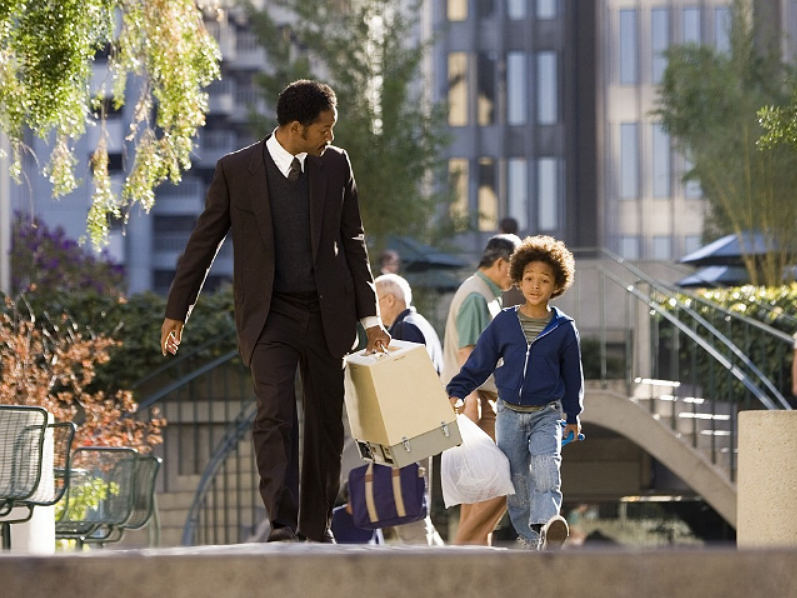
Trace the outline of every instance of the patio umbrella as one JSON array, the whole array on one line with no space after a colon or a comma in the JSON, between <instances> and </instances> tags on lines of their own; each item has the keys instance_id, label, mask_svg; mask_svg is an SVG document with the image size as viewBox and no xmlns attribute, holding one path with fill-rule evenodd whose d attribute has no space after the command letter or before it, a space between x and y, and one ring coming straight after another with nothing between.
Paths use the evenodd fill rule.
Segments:
<instances>
[{"instance_id":1,"label":"patio umbrella","mask_svg":"<svg viewBox=\"0 0 797 598\"><path fill-rule=\"evenodd\" d=\"M752 233L747 231L742 234L741 244L736 234L729 234L702 247L680 259L680 263L689 264L695 266L743 266L743 255L762 256L777 249L759 233Z\"/></svg>"},{"instance_id":2,"label":"patio umbrella","mask_svg":"<svg viewBox=\"0 0 797 598\"><path fill-rule=\"evenodd\" d=\"M749 277L745 268L740 266L707 266L680 280L676 283L679 287L686 288L697 288L731 286L740 286L749 282Z\"/></svg>"},{"instance_id":3,"label":"patio umbrella","mask_svg":"<svg viewBox=\"0 0 797 598\"><path fill-rule=\"evenodd\" d=\"M401 268L404 273L421 272L429 270L446 270L463 268L469 265L465 260L419 241L409 236L398 236L390 235L387 239L386 248L394 250L399 254L401 261Z\"/></svg>"}]
</instances>

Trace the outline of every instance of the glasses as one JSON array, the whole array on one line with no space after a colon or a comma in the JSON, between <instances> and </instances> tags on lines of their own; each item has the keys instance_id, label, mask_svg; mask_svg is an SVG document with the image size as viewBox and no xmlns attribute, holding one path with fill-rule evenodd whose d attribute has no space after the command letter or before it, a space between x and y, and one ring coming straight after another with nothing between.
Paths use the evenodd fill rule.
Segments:
<instances>
[{"instance_id":1,"label":"glasses","mask_svg":"<svg viewBox=\"0 0 797 598\"><path fill-rule=\"evenodd\" d=\"M387 297L387 295L383 295L378 297L378 302L380 302Z\"/></svg>"}]
</instances>

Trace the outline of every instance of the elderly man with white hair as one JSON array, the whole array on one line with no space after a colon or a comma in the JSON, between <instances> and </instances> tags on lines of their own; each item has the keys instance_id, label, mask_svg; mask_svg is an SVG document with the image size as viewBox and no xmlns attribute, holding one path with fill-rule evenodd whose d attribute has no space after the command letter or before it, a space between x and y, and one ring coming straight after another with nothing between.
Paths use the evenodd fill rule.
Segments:
<instances>
[{"instance_id":1,"label":"elderly man with white hair","mask_svg":"<svg viewBox=\"0 0 797 598\"><path fill-rule=\"evenodd\" d=\"M383 325L388 328L392 338L424 344L436 371L440 374L443 364L443 354L439 337L431 324L412 305L412 290L407 280L396 274L383 274L375 279L378 301Z\"/></svg>"},{"instance_id":2,"label":"elderly man with white hair","mask_svg":"<svg viewBox=\"0 0 797 598\"><path fill-rule=\"evenodd\" d=\"M424 344L438 375L442 369L443 355L440 340L432 325L412 306L412 290L407 280L396 274L388 273L375 278L375 282L382 323L388 328L392 339L414 342ZM428 515L425 519L393 528L400 543L409 544L445 545ZM427 504L431 507L431 475L432 459L427 459L418 464L426 468L427 494Z\"/></svg>"}]
</instances>

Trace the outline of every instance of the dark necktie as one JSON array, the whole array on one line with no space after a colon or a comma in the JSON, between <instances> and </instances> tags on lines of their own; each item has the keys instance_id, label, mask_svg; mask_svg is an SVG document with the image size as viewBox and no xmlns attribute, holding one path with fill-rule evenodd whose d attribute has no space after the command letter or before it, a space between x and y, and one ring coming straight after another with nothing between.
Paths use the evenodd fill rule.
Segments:
<instances>
[{"instance_id":1,"label":"dark necktie","mask_svg":"<svg viewBox=\"0 0 797 598\"><path fill-rule=\"evenodd\" d=\"M300 162L298 158L294 157L290 167L287 179L294 183L299 177L302 171Z\"/></svg>"}]
</instances>

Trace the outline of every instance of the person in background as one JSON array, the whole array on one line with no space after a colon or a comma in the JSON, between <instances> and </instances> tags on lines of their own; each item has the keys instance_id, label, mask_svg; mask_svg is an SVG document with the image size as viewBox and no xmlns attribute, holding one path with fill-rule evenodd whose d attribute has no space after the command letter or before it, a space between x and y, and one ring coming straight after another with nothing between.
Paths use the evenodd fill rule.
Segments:
<instances>
[{"instance_id":1,"label":"person in background","mask_svg":"<svg viewBox=\"0 0 797 598\"><path fill-rule=\"evenodd\" d=\"M375 282L382 321L392 338L424 344L432 362L438 374L442 371L443 363L443 352L439 338L434 328L425 317L420 314L412 304L412 290L407 280L396 274L384 274L376 278Z\"/></svg>"},{"instance_id":2,"label":"person in background","mask_svg":"<svg viewBox=\"0 0 797 598\"><path fill-rule=\"evenodd\" d=\"M472 352L481 333L501 310L501 294L511 287L510 259L520 240L516 235L502 234L490 238L484 250L476 273L462 283L452 298L447 317L443 347L444 361L442 380L446 385L457 374ZM461 505L459 525L453 544L464 545L491 545L493 531L506 510L506 497L499 497L479 503ZM494 382L491 377L464 398L464 407L456 409L471 419L495 441L496 406L498 395Z\"/></svg>"},{"instance_id":3,"label":"person in background","mask_svg":"<svg viewBox=\"0 0 797 598\"><path fill-rule=\"evenodd\" d=\"M427 352L436 371L440 373L443 363L443 356L440 340L432 325L413 307L411 286L404 278L396 274L383 274L375 279L376 288L382 321L387 327L392 339L415 342L425 345ZM399 543L411 544L445 545L428 514L425 519L392 528ZM431 509L432 458L428 458L418 464L425 469L427 495L427 506Z\"/></svg>"},{"instance_id":4,"label":"person in background","mask_svg":"<svg viewBox=\"0 0 797 598\"><path fill-rule=\"evenodd\" d=\"M548 236L527 237L512 255L510 270L512 279L522 291L526 300L523 305L504 309L487 326L460 372L448 383L447 390L453 403L457 403L469 395L494 373L498 396L496 431L497 444L508 458L515 492L507 497L509 515L522 547L536 550L561 547L569 535L568 523L560 514L562 500L560 467L562 438L572 434L577 441L581 430L580 415L583 410L584 383L579 334L573 319L549 304L550 300L561 295L572 285L575 269L573 255L562 242ZM559 422L563 412L565 417L564 430Z\"/></svg>"},{"instance_id":5,"label":"person in background","mask_svg":"<svg viewBox=\"0 0 797 598\"><path fill-rule=\"evenodd\" d=\"M176 354L185 327L222 241L231 233L234 250L233 288L239 351L252 376L257 405L253 436L262 499L271 525L268 541L287 542L301 540L334 543L329 520L339 491L343 442L344 357L357 338L357 322L364 328L369 352L388 348L390 338L380 320L352 166L345 150L331 145L338 116L336 95L330 87L317 81L301 80L289 84L279 95L276 108L277 128L263 140L219 159L204 207L180 260L167 301L160 342L163 355ZM305 412L301 471L299 465L299 436L295 380L297 366L301 372Z\"/></svg>"},{"instance_id":6,"label":"person in background","mask_svg":"<svg viewBox=\"0 0 797 598\"><path fill-rule=\"evenodd\" d=\"M509 289L503 292L502 297L502 303L503 307L508 307L522 304L525 300L521 291L514 284ZM518 235L519 226L518 225L518 221L512 217L504 217L499 223L499 229L500 233Z\"/></svg>"},{"instance_id":7,"label":"person in background","mask_svg":"<svg viewBox=\"0 0 797 598\"><path fill-rule=\"evenodd\" d=\"M401 265L401 260L398 252L390 249L386 249L380 254L379 263L380 274L387 274L391 273L396 274L399 272Z\"/></svg>"}]
</instances>

